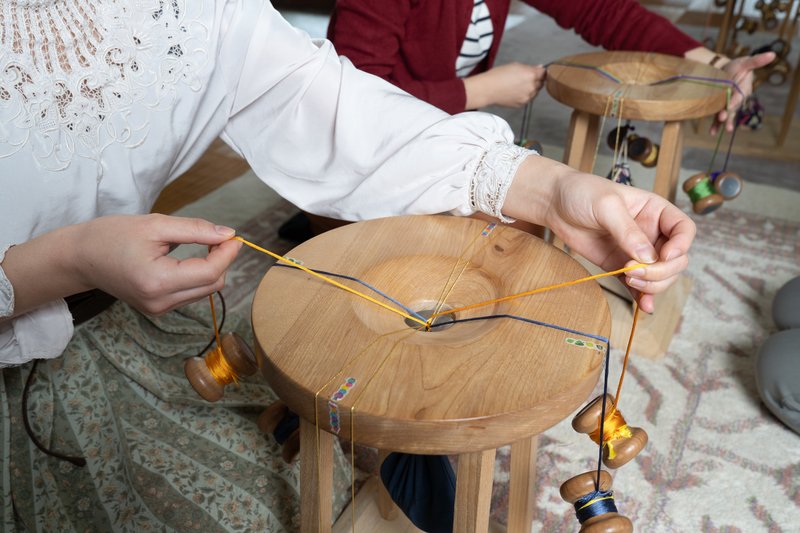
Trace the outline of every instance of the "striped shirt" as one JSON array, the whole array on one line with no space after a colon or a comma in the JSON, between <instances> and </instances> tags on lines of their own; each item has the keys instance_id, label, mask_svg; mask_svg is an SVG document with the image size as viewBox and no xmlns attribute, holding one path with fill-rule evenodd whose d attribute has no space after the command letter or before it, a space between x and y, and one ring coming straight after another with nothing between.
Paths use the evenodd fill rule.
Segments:
<instances>
[{"instance_id":1,"label":"striped shirt","mask_svg":"<svg viewBox=\"0 0 800 533\"><path fill-rule=\"evenodd\" d=\"M456 75L462 78L466 76L487 56L493 41L493 30L489 10L484 0L474 0L474 5L469 26L466 33L465 39L456 61Z\"/></svg>"}]
</instances>

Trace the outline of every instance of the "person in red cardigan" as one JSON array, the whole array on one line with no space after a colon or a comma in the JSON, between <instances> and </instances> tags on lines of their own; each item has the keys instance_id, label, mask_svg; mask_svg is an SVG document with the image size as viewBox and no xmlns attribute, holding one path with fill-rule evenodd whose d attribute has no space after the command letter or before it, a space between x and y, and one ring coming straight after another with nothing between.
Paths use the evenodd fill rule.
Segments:
<instances>
[{"instance_id":1,"label":"person in red cardigan","mask_svg":"<svg viewBox=\"0 0 800 533\"><path fill-rule=\"evenodd\" d=\"M494 105L520 107L535 97L544 84L546 73L544 66L516 63L494 66L511 0L338 0L327 33L340 54L349 58L358 68L383 78L415 96L451 113ZM525 0L527 4L552 17L563 28L572 29L590 44L613 50L631 50L656 52L678 56L714 65L727 71L747 95L752 91L752 71L774 60L773 52L731 60L716 54L679 30L668 20L647 10L634 0ZM491 44L485 56L462 78L456 74L456 64L467 37L485 39L484 34L469 34L473 13L480 9L490 20ZM722 110L717 118L732 130L734 114ZM735 109L742 103L742 95L736 93L728 109Z\"/></svg>"}]
</instances>

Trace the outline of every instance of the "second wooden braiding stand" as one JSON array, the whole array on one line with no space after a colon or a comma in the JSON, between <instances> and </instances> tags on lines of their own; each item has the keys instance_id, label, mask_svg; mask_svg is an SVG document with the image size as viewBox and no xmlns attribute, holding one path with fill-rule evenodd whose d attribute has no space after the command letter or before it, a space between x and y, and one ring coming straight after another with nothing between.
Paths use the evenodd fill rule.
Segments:
<instances>
[{"instance_id":1,"label":"second wooden braiding stand","mask_svg":"<svg viewBox=\"0 0 800 533\"><path fill-rule=\"evenodd\" d=\"M548 67L547 91L553 98L573 109L563 162L583 172L592 172L601 131L601 118L605 116L637 121L663 122L659 158L656 167L654 192L674 203L681 161L683 138L683 121L705 117L725 109L729 77L722 71L710 66L681 58L652 53L630 52L595 52L566 57ZM690 279L683 277L668 291L656 298L656 315L642 316L636 348L638 354L653 357L664 356L678 323L686 299L691 288ZM624 346L630 329L631 307L615 296L609 298L615 320L612 341L613 345ZM619 81L601 74L600 70L608 73ZM612 109L619 111L611 114Z\"/></svg>"}]
</instances>

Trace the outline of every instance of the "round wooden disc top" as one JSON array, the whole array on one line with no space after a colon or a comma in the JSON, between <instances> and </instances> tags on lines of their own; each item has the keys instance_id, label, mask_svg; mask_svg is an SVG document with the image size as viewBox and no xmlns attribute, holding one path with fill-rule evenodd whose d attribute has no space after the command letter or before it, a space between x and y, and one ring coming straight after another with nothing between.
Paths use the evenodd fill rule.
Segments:
<instances>
[{"instance_id":1,"label":"round wooden disc top","mask_svg":"<svg viewBox=\"0 0 800 533\"><path fill-rule=\"evenodd\" d=\"M596 282L589 282L454 313L457 320L508 313L573 330L561 330L507 318L458 322L420 332L418 324L294 268L271 268L255 293L252 318L262 373L287 406L311 423L349 438L351 431L351 408L355 442L383 449L416 453L457 453L488 449L537 434L568 416L586 399L599 376L606 344L581 333L609 337L610 316L605 298ZM358 278L422 315L437 308L452 309L587 276L586 270L565 253L522 231L473 219L444 216L409 216L368 221L335 229L298 246L286 255L307 267ZM387 303L385 299L356 281L332 278Z\"/></svg>"},{"instance_id":2,"label":"round wooden disc top","mask_svg":"<svg viewBox=\"0 0 800 533\"><path fill-rule=\"evenodd\" d=\"M731 81L725 72L708 65L678 57L654 53L636 52L593 52L566 57L550 65L548 69L546 85L548 93L558 101L572 108L599 116L612 115L609 101L617 96L622 102L622 117L626 119L652 121L675 121L709 116L723 109L727 102L726 89L735 90L731 85L714 80ZM604 74L591 68L601 69L610 76Z\"/></svg>"}]
</instances>

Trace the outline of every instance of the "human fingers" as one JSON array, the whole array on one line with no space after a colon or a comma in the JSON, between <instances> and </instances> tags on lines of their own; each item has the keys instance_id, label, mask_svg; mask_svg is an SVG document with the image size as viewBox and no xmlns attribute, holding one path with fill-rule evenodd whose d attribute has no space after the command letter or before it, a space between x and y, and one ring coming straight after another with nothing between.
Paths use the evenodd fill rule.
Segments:
<instances>
[{"instance_id":1,"label":"human fingers","mask_svg":"<svg viewBox=\"0 0 800 533\"><path fill-rule=\"evenodd\" d=\"M221 276L212 282L208 284L176 292L166 293L157 298L149 299L135 302L131 302L137 309L147 314L157 316L202 299L215 292L221 291L225 286L225 280L226 274L224 271Z\"/></svg>"},{"instance_id":2,"label":"human fingers","mask_svg":"<svg viewBox=\"0 0 800 533\"><path fill-rule=\"evenodd\" d=\"M147 221L145 229L151 232L151 237L166 243L175 244L185 244L192 243L196 244L215 245L227 240L235 235L235 230L202 219L171 216L153 214L146 217Z\"/></svg>"},{"instance_id":3,"label":"human fingers","mask_svg":"<svg viewBox=\"0 0 800 533\"><path fill-rule=\"evenodd\" d=\"M150 314L158 315L195 301L224 287L226 271L235 258L242 245L239 241L230 240L212 248L206 257L197 257L179 260L166 256L155 262L151 282L144 284L138 298L132 302L139 309Z\"/></svg>"},{"instance_id":4,"label":"human fingers","mask_svg":"<svg viewBox=\"0 0 800 533\"><path fill-rule=\"evenodd\" d=\"M228 240L212 248L206 257L194 257L182 260L174 260L165 256L164 260L172 264L164 265L162 281L164 291L174 293L208 285L219 279L230 266L241 248L242 242L235 240Z\"/></svg>"},{"instance_id":5,"label":"human fingers","mask_svg":"<svg viewBox=\"0 0 800 533\"><path fill-rule=\"evenodd\" d=\"M639 289L644 289L646 283L656 283L673 278L678 275L686 269L688 265L688 255L683 255L675 259L666 262L660 261L656 263L625 272L626 284ZM648 293L653 291L644 291Z\"/></svg>"},{"instance_id":6,"label":"human fingers","mask_svg":"<svg viewBox=\"0 0 800 533\"><path fill-rule=\"evenodd\" d=\"M649 314L653 313L655 309L654 300L654 296L651 294L642 294L637 297L638 304L640 309L645 312Z\"/></svg>"},{"instance_id":7,"label":"human fingers","mask_svg":"<svg viewBox=\"0 0 800 533\"><path fill-rule=\"evenodd\" d=\"M736 69L751 71L765 66L774 61L776 57L775 51L768 51L752 56L748 56L737 58Z\"/></svg>"},{"instance_id":8,"label":"human fingers","mask_svg":"<svg viewBox=\"0 0 800 533\"><path fill-rule=\"evenodd\" d=\"M658 216L658 220L659 230L664 239L663 243L659 248L659 260L667 262L687 254L696 235L696 225L686 214L674 205L664 200L664 205Z\"/></svg>"},{"instance_id":9,"label":"human fingers","mask_svg":"<svg viewBox=\"0 0 800 533\"><path fill-rule=\"evenodd\" d=\"M648 281L638 278L626 277L626 284L643 294L656 294L664 291L674 283L678 279L679 275L675 275L658 281Z\"/></svg>"},{"instance_id":10,"label":"human fingers","mask_svg":"<svg viewBox=\"0 0 800 533\"><path fill-rule=\"evenodd\" d=\"M654 246L627 210L621 198L617 194L605 194L594 202L595 217L600 225L611 235L618 245L629 257L641 263L651 264L657 261L658 257Z\"/></svg>"}]
</instances>

